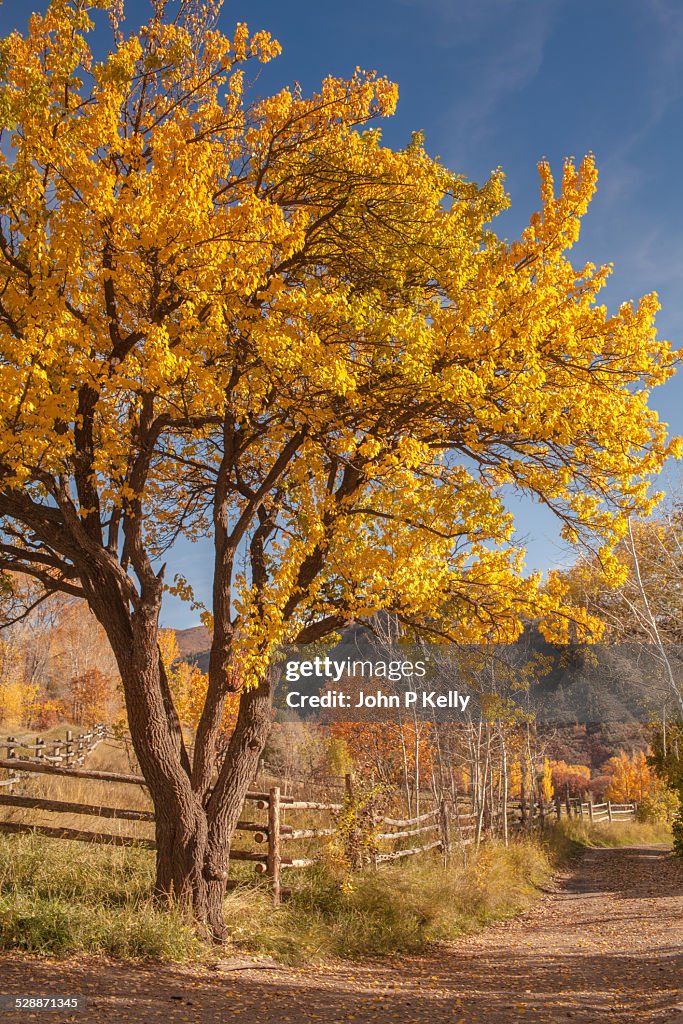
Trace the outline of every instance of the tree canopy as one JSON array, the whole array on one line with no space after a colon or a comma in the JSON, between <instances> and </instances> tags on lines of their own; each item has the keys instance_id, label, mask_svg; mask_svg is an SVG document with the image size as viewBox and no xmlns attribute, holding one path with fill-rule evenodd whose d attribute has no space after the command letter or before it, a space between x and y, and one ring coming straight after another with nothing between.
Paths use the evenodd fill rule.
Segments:
<instances>
[{"instance_id":1,"label":"tree canopy","mask_svg":"<svg viewBox=\"0 0 683 1024\"><path fill-rule=\"evenodd\" d=\"M647 482L674 449L647 398L674 372L674 353L655 333L656 295L610 312L596 301L610 268L572 265L568 256L597 183L594 160L566 161L558 188L547 163L540 164L541 206L518 241L503 242L488 227L508 203L499 171L481 186L467 181L430 156L419 133L399 152L386 147L374 122L394 112L398 88L373 72L328 79L308 98L296 86L259 99L248 86L249 67L276 57L280 46L267 34L239 25L231 38L214 27L219 5L184 4L172 20L158 1L146 26L124 37L115 0L52 0L45 15L32 14L26 34L13 33L0 44L0 514L0 568L29 573L47 588L84 596L107 631L121 669L136 750L156 801L171 784L179 802L199 800L225 836L224 800L262 736L250 732L248 686L258 690L274 643L315 640L350 621L387 608L411 625L467 640L514 639L526 614L562 617L559 593L539 592L537 577L524 578L505 497L511 487L536 497L562 518L567 537L589 529L609 545L622 534L628 516L650 510ZM215 548L210 679L191 766L157 648L158 618L164 591L163 553L180 537L212 539ZM217 784L210 790L225 695L242 688L244 711ZM106 11L114 18L106 57L94 57L90 32Z\"/></svg>"}]
</instances>

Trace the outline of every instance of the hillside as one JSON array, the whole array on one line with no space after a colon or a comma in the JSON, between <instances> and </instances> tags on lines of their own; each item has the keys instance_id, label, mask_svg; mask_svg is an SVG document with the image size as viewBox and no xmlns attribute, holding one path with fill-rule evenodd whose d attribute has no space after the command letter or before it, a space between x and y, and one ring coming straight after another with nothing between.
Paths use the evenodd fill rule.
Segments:
<instances>
[{"instance_id":1,"label":"hillside","mask_svg":"<svg viewBox=\"0 0 683 1024\"><path fill-rule=\"evenodd\" d=\"M211 639L209 631L202 624L185 629L181 629L175 631L180 652L183 658L188 658L195 661L199 655L205 654L208 655Z\"/></svg>"}]
</instances>

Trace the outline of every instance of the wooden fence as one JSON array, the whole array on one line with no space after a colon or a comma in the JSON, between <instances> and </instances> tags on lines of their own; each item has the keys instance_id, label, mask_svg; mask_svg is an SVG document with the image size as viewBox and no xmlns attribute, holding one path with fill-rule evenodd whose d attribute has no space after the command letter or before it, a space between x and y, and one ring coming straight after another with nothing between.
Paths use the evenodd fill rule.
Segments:
<instances>
[{"instance_id":1,"label":"wooden fence","mask_svg":"<svg viewBox=\"0 0 683 1024\"><path fill-rule=\"evenodd\" d=\"M608 801L601 803L577 801L570 801L570 813L580 818L586 817L592 823L617 823L635 820L637 813L637 803L615 803Z\"/></svg>"},{"instance_id":2,"label":"wooden fence","mask_svg":"<svg viewBox=\"0 0 683 1024\"><path fill-rule=\"evenodd\" d=\"M314 827L300 828L283 822L285 811L340 811L343 804L302 801L281 794L279 787L273 787L267 792L249 791L245 801L267 812L267 821L239 820L236 831L250 833L256 844L264 844L264 851L232 849L230 855L232 860L253 862L257 872L267 874L271 880L274 902L279 902L281 893L280 878L283 869L310 867L315 861L310 858L285 856L283 846L292 840L321 838L335 834L336 828ZM64 779L94 781L147 788L143 776L102 771L53 763L52 756L39 759L10 757L0 759L0 767L11 774L2 784L13 787L35 774ZM90 816L118 821L155 822L154 811L54 799L9 792L0 793L0 806L13 809ZM45 837L121 846L135 846L148 849L156 849L155 839L122 834L0 820L0 833L37 834Z\"/></svg>"},{"instance_id":3,"label":"wooden fence","mask_svg":"<svg viewBox=\"0 0 683 1024\"><path fill-rule=\"evenodd\" d=\"M485 835L505 835L515 831L543 829L548 821L566 814L586 817L592 822L633 820L637 805L557 800L553 803L510 801L504 826L479 814L465 797L454 803L444 801L418 816L403 818L369 816L369 833L364 856L351 860L355 867L362 868L364 862L377 866L439 849L447 856L453 843L464 846L479 842ZM51 753L46 753L48 745L38 740L26 749L35 750L35 757L17 756L18 743L12 736L4 746L9 756L0 760L0 768L10 774L0 785L8 790L0 793L0 806L18 810L90 816L106 820L155 823L153 810L63 800L11 791L33 775L139 787L147 792L147 784L142 776L82 768L86 756L107 734L103 726L96 726L90 732L51 742ZM259 850L231 848L231 860L252 862L256 871L268 877L275 906L286 892L281 885L282 870L312 867L317 857L287 855L287 844L299 840L326 840L338 834L338 820L343 810L355 808L352 779L346 776L344 802L302 800L282 793L280 785L247 792L245 804L267 813L265 821L250 820L248 815L237 823L237 833L248 833ZM156 849L153 838L15 821L0 821L0 833L33 833L49 838ZM306 822L302 825L285 820L290 812L325 813L333 815L333 825ZM354 839L346 836L353 851Z\"/></svg>"},{"instance_id":4,"label":"wooden fence","mask_svg":"<svg viewBox=\"0 0 683 1024\"><path fill-rule=\"evenodd\" d=\"M72 730L67 730L64 737L56 737L48 741L39 736L32 742L9 736L4 743L0 742L0 750L6 751L6 760L14 763L8 768L9 774L8 778L0 781L0 787L12 787L21 778L27 777L25 763L28 751L36 761L57 765L71 766L83 764L87 755L93 751L109 734L108 726L98 723L85 732L74 735Z\"/></svg>"},{"instance_id":5,"label":"wooden fence","mask_svg":"<svg viewBox=\"0 0 683 1024\"><path fill-rule=\"evenodd\" d=\"M269 877L274 904L279 904L283 892L281 880L283 870L311 867L316 861L314 857L287 856L287 844L293 841L327 839L337 834L337 825L328 826L315 823L295 824L285 821L289 812L330 813L336 816L353 800L350 778L346 778L346 803L301 800L282 794L280 787L274 786L266 791L248 791L245 804L266 812L266 821L239 820L236 832L249 834L256 845L263 845L263 851L231 848L231 860L252 862L257 872ZM383 817L373 822L376 828L387 829L376 834L377 846L371 860L377 865L446 846L444 831L447 827L442 807L416 817L401 819ZM76 757L83 760L75 740L72 750L31 759L14 756L0 759L0 768L11 774L3 785L14 787L34 775L58 779L89 781L148 788L142 775L104 771L72 766ZM116 821L155 822L153 810L79 802L7 791L0 794L0 806L15 810L89 816ZM0 833L19 834L37 834L44 837L121 846L135 846L147 849L156 849L155 839L116 833L15 821L0 821ZM396 844L410 839L410 845L399 849Z\"/></svg>"},{"instance_id":6,"label":"wooden fence","mask_svg":"<svg viewBox=\"0 0 683 1024\"><path fill-rule=\"evenodd\" d=\"M438 848L447 853L449 846L448 819L443 805L413 818L398 819L389 817L381 817L376 824L380 828L388 828L388 831L374 831L374 839L378 847L373 856L373 863L377 865L422 853ZM382 849L382 844L399 843L406 839L410 840L410 845L402 848L395 848L387 851ZM415 844L415 839L418 835L421 839Z\"/></svg>"}]
</instances>

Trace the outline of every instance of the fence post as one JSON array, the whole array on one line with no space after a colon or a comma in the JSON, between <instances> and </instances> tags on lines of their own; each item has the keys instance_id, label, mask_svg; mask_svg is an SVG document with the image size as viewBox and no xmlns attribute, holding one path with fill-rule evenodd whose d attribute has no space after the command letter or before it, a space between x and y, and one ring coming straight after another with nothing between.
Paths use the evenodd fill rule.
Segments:
<instances>
[{"instance_id":1,"label":"fence post","mask_svg":"<svg viewBox=\"0 0 683 1024\"><path fill-rule=\"evenodd\" d=\"M65 762L66 766L71 766L73 758L73 735L72 730L67 730L65 741Z\"/></svg>"},{"instance_id":2,"label":"fence post","mask_svg":"<svg viewBox=\"0 0 683 1024\"><path fill-rule=\"evenodd\" d=\"M271 880L273 906L279 906L281 897L280 886L281 858L280 845L280 787L272 787L269 792L268 813L268 845L267 872Z\"/></svg>"},{"instance_id":3,"label":"fence post","mask_svg":"<svg viewBox=\"0 0 683 1024\"><path fill-rule=\"evenodd\" d=\"M16 758L16 751L14 745L16 742L16 738L8 735L6 747L8 760ZM9 776L10 781L15 778L15 772L10 769ZM13 784L9 786L8 792L11 794L14 788Z\"/></svg>"},{"instance_id":4,"label":"fence post","mask_svg":"<svg viewBox=\"0 0 683 1024\"><path fill-rule=\"evenodd\" d=\"M589 814L590 821L592 824L593 820L593 804L592 797L590 797L588 802Z\"/></svg>"},{"instance_id":5,"label":"fence post","mask_svg":"<svg viewBox=\"0 0 683 1024\"><path fill-rule=\"evenodd\" d=\"M42 760L44 756L44 750L45 742L43 738L37 736L35 743L35 758L38 760Z\"/></svg>"},{"instance_id":6,"label":"fence post","mask_svg":"<svg viewBox=\"0 0 683 1024\"><path fill-rule=\"evenodd\" d=\"M539 825L542 832L545 830L545 806L542 782L540 777L537 782L538 794L539 818Z\"/></svg>"},{"instance_id":7,"label":"fence post","mask_svg":"<svg viewBox=\"0 0 683 1024\"><path fill-rule=\"evenodd\" d=\"M347 797L349 801L353 801L353 778L351 773L346 773L344 777L345 788L345 792Z\"/></svg>"},{"instance_id":8,"label":"fence post","mask_svg":"<svg viewBox=\"0 0 683 1024\"><path fill-rule=\"evenodd\" d=\"M447 802L443 795L440 804L440 823L442 850L444 862L447 862L450 852L450 827Z\"/></svg>"},{"instance_id":9,"label":"fence post","mask_svg":"<svg viewBox=\"0 0 683 1024\"><path fill-rule=\"evenodd\" d=\"M570 792L569 783L566 783L565 794L565 800L567 815L569 817L571 817L571 807Z\"/></svg>"},{"instance_id":10,"label":"fence post","mask_svg":"<svg viewBox=\"0 0 683 1024\"><path fill-rule=\"evenodd\" d=\"M607 800L608 819L610 823L613 821L612 812L611 800Z\"/></svg>"},{"instance_id":11,"label":"fence post","mask_svg":"<svg viewBox=\"0 0 683 1024\"><path fill-rule=\"evenodd\" d=\"M555 805L556 815L558 822L561 818L562 808L561 799L558 794L555 799Z\"/></svg>"}]
</instances>

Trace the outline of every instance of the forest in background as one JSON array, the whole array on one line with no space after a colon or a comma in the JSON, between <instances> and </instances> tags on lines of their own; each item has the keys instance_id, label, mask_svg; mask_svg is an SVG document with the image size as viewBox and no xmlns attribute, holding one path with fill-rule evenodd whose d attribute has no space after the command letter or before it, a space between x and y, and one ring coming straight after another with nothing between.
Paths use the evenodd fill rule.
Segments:
<instances>
[{"instance_id":1,"label":"forest in background","mask_svg":"<svg viewBox=\"0 0 683 1024\"><path fill-rule=\"evenodd\" d=\"M279 778L304 783L351 772L385 800L398 798L410 813L420 813L420 793L440 798L445 791L455 800L467 795L486 821L496 815L504 801L540 795L545 802L555 798L639 803L645 814L662 821L672 821L676 808L675 792L653 763L653 742L662 735L662 722L610 721L539 727L509 709L486 720L464 724L410 720L375 722L336 722L323 726L301 721L293 711L274 710L271 730L260 766ZM58 594L34 604L38 591L28 577L5 576L4 615L16 620L0 637L0 729L39 733L64 724L87 727L103 721L122 737L126 732L122 687L106 636L83 601ZM582 557L564 575L575 602L601 623L596 640L673 650L681 641L683 614L683 539L681 510L675 508L670 514L639 525L616 551L625 572L620 586L606 586L597 557ZM211 638L205 626L161 632L161 652L180 717L190 744L199 719L207 687L206 667ZM221 729L226 744L235 722L238 695L226 703ZM544 674L538 670L529 678L529 687L541 685ZM674 712L671 726L674 751L678 745Z\"/></svg>"}]
</instances>

